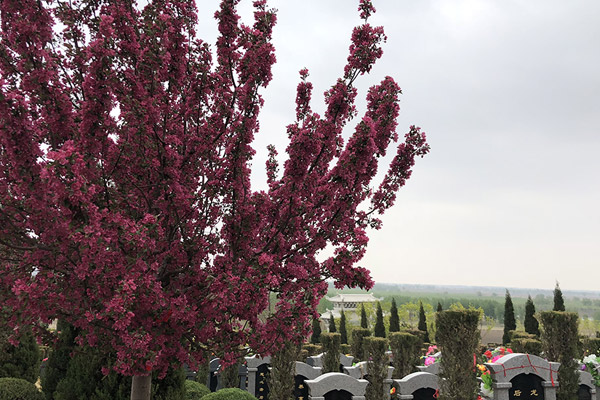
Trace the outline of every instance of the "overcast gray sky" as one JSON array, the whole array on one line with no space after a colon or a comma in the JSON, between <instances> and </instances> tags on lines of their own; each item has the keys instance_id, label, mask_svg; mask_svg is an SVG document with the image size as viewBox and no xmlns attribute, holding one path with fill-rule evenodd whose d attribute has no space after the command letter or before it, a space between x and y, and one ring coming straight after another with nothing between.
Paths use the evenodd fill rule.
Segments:
<instances>
[{"instance_id":1,"label":"overcast gray sky","mask_svg":"<svg viewBox=\"0 0 600 400\"><path fill-rule=\"evenodd\" d=\"M371 73L359 81L359 106L363 106L367 88L390 74L403 89L398 133L404 134L412 123L426 131L432 152L416 164L412 178L400 192L396 204L384 217L383 230L370 232L369 250L360 265L369 268L376 282L526 287L552 289L558 280L562 288L600 291L600 22L600 2L596 0L374 0L377 12L368 22L384 26L388 37L383 56ZM294 119L294 101L299 69L307 67L314 85L313 110L323 111L322 93L340 76L346 60L352 27L361 22L356 11L358 0L271 0L269 4L279 10L274 36L278 60L271 85L263 93L266 103L260 119L261 131L255 143L258 153L254 161L254 189L265 188L265 145L274 143L282 155L288 142L284 127ZM199 0L200 37L214 44L217 32L213 15L219 0ZM246 22L251 23L251 1L243 0L240 7Z\"/></svg>"}]
</instances>

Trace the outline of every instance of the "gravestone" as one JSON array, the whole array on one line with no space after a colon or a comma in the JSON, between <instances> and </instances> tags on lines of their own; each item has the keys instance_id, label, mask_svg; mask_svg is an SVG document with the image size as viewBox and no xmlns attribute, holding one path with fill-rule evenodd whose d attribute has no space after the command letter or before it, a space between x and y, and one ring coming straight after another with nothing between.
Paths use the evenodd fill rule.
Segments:
<instances>
[{"instance_id":1,"label":"gravestone","mask_svg":"<svg viewBox=\"0 0 600 400\"><path fill-rule=\"evenodd\" d=\"M398 389L397 393L398 399L405 400L433 400L437 398L437 394L439 390L439 379L438 375L427 372L416 372L408 375L401 379L394 380L395 385Z\"/></svg>"},{"instance_id":2,"label":"gravestone","mask_svg":"<svg viewBox=\"0 0 600 400\"><path fill-rule=\"evenodd\" d=\"M578 370L579 381L578 400L597 400L597 389L595 385L594 380L592 376L589 372L585 371Z\"/></svg>"},{"instance_id":3,"label":"gravestone","mask_svg":"<svg viewBox=\"0 0 600 400\"><path fill-rule=\"evenodd\" d=\"M245 357L248 377L246 390L260 400L268 399L268 384L269 369L271 358L269 357L262 357L253 356L251 357Z\"/></svg>"},{"instance_id":4,"label":"gravestone","mask_svg":"<svg viewBox=\"0 0 600 400\"><path fill-rule=\"evenodd\" d=\"M308 400L309 396L308 387L305 382L306 380L315 379L321 375L322 369L319 367L313 367L307 364L302 362L296 361L295 368L295 377L294 398L297 400Z\"/></svg>"},{"instance_id":5,"label":"gravestone","mask_svg":"<svg viewBox=\"0 0 600 400\"><path fill-rule=\"evenodd\" d=\"M220 358L215 358L210 361L209 366L209 373L207 385L211 392L214 392L220 389L220 381L218 372L220 368Z\"/></svg>"},{"instance_id":6,"label":"gravestone","mask_svg":"<svg viewBox=\"0 0 600 400\"><path fill-rule=\"evenodd\" d=\"M321 375L315 379L304 381L309 389L309 400L365 400L365 391L369 381L354 378L346 374L336 372L332 372Z\"/></svg>"},{"instance_id":7,"label":"gravestone","mask_svg":"<svg viewBox=\"0 0 600 400\"><path fill-rule=\"evenodd\" d=\"M537 356L528 354L516 353L503 356L493 363L484 363L490 372L492 380L493 400L518 400L522 399L551 400L556 400L556 393L558 385L558 373L559 363L549 362Z\"/></svg>"}]
</instances>

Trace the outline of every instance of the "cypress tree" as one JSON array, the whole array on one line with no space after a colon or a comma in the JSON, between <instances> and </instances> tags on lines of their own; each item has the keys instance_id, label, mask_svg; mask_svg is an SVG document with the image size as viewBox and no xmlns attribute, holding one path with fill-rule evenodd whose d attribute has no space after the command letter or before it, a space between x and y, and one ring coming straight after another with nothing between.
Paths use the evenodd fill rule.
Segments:
<instances>
[{"instance_id":1,"label":"cypress tree","mask_svg":"<svg viewBox=\"0 0 600 400\"><path fill-rule=\"evenodd\" d=\"M70 360L70 355L75 348L75 339L78 333L75 327L64 321L59 320L57 324L57 329L59 332L58 340L54 348L52 349L48 358L44 376L42 376L42 388L47 400L52 400L54 392L59 382L65 378Z\"/></svg>"},{"instance_id":2,"label":"cypress tree","mask_svg":"<svg viewBox=\"0 0 600 400\"><path fill-rule=\"evenodd\" d=\"M368 329L368 321L366 311L365 312L364 304L361 304L361 328Z\"/></svg>"},{"instance_id":3,"label":"cypress tree","mask_svg":"<svg viewBox=\"0 0 600 400\"><path fill-rule=\"evenodd\" d=\"M392 298L390 313L389 328L389 332L399 332L400 330L399 322L399 318L397 306L394 298Z\"/></svg>"},{"instance_id":4,"label":"cypress tree","mask_svg":"<svg viewBox=\"0 0 600 400\"><path fill-rule=\"evenodd\" d=\"M564 301L560 287L558 282L556 282L556 285L554 291L554 304L553 311L565 311L565 308Z\"/></svg>"},{"instance_id":5,"label":"cypress tree","mask_svg":"<svg viewBox=\"0 0 600 400\"><path fill-rule=\"evenodd\" d=\"M539 328L539 323L535 317L535 306L531 297L529 295L525 305L525 309L524 326L526 332L534 335L539 336L540 333Z\"/></svg>"},{"instance_id":6,"label":"cypress tree","mask_svg":"<svg viewBox=\"0 0 600 400\"><path fill-rule=\"evenodd\" d=\"M329 331L330 333L334 333L337 332L337 331L333 314L331 314L331 316L329 320Z\"/></svg>"},{"instance_id":7,"label":"cypress tree","mask_svg":"<svg viewBox=\"0 0 600 400\"><path fill-rule=\"evenodd\" d=\"M313 344L320 344L320 337L322 332L319 318L314 318L312 322L312 330L311 341L309 341Z\"/></svg>"},{"instance_id":8,"label":"cypress tree","mask_svg":"<svg viewBox=\"0 0 600 400\"><path fill-rule=\"evenodd\" d=\"M510 294L508 290L506 290L505 300L504 321L504 329L502 341L502 345L507 345L510 341L510 331L515 330L516 328L516 322L514 312L514 308Z\"/></svg>"},{"instance_id":9,"label":"cypress tree","mask_svg":"<svg viewBox=\"0 0 600 400\"><path fill-rule=\"evenodd\" d=\"M441 304L438 300L437 308L437 312L439 312L443 311L443 309Z\"/></svg>"},{"instance_id":10,"label":"cypress tree","mask_svg":"<svg viewBox=\"0 0 600 400\"><path fill-rule=\"evenodd\" d=\"M376 321L374 329L374 336L377 337L385 338L386 336L385 328L383 320L383 314L381 306L379 302L377 302Z\"/></svg>"},{"instance_id":11,"label":"cypress tree","mask_svg":"<svg viewBox=\"0 0 600 400\"><path fill-rule=\"evenodd\" d=\"M341 313L340 324L340 329L339 329L341 337L341 344L348 344L348 340L346 323L346 319L344 311L342 309Z\"/></svg>"},{"instance_id":12,"label":"cypress tree","mask_svg":"<svg viewBox=\"0 0 600 400\"><path fill-rule=\"evenodd\" d=\"M427 327L426 317L423 305L421 300L420 302L419 316L418 329L423 332L424 332L424 340L425 344L430 342L428 334Z\"/></svg>"}]
</instances>

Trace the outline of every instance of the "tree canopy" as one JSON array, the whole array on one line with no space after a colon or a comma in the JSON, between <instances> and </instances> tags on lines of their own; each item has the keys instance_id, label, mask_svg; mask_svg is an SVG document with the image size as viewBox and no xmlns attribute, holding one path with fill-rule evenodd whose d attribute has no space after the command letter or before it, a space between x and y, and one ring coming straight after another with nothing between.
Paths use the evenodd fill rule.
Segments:
<instances>
[{"instance_id":1,"label":"tree canopy","mask_svg":"<svg viewBox=\"0 0 600 400\"><path fill-rule=\"evenodd\" d=\"M396 131L400 88L390 76L368 90L366 111L347 140L342 137L342 129L356 116L354 81L369 71L382 54L383 28L372 26L366 21L375 10L368 0L360 0L359 10L364 23L353 30L346 67L325 95L326 108L322 116L311 110L311 86L306 69L301 70L296 97L296 119L287 126L287 158L280 170L273 145L267 165L268 191L253 191L250 176L254 136L259 133L258 115L263 103L260 92L269 84L276 53L271 41L276 15L264 0L255 1L254 24L241 24L236 10L237 0L223 0L215 15L220 33L215 52L195 35L196 11L193 0L151 1L142 6L126 1L96 2L47 2L35 0L3 0L0 6L0 278L4 305L13 311L10 322L14 326L45 324L58 317L80 331L78 343L109 348L118 354L114 369L126 375L146 375L151 371L165 372L171 363L197 364L209 348L230 363L249 347L266 355L286 341L307 336L318 302L327 290L326 279L332 279L338 287L372 287L369 271L356 265L366 252L368 229L382 226L378 216L394 204L396 193L409 177L416 158L429 152L424 132L413 126L403 138L380 185L373 185L379 161L398 138Z\"/></svg>"}]
</instances>

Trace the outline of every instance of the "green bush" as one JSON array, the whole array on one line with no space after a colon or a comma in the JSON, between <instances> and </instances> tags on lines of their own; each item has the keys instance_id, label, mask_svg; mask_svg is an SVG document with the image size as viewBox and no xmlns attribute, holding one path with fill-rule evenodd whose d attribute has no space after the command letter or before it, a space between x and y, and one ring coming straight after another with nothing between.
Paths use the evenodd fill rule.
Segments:
<instances>
[{"instance_id":1,"label":"green bush","mask_svg":"<svg viewBox=\"0 0 600 400\"><path fill-rule=\"evenodd\" d=\"M6 340L0 343L0 377L11 377L24 379L32 383L36 383L39 373L40 359L40 351L35 338L30 330L26 330L19 338L19 346L14 346Z\"/></svg>"},{"instance_id":2,"label":"green bush","mask_svg":"<svg viewBox=\"0 0 600 400\"><path fill-rule=\"evenodd\" d=\"M38 390L34 384L23 379L15 378L0 378L0 400L44 400L44 395Z\"/></svg>"},{"instance_id":3,"label":"green bush","mask_svg":"<svg viewBox=\"0 0 600 400\"><path fill-rule=\"evenodd\" d=\"M477 310L463 310L449 310L436 313L437 336L438 344L442 351L441 366L442 371L440 375L441 381L440 400L473 400L477 398L478 386L475 374L473 370L473 355L476 351L480 337L478 326L481 313Z\"/></svg>"},{"instance_id":4,"label":"green bush","mask_svg":"<svg viewBox=\"0 0 600 400\"><path fill-rule=\"evenodd\" d=\"M522 353L535 355L540 356L542 349L542 342L539 340L531 338L513 338L511 342L511 349L516 353Z\"/></svg>"},{"instance_id":5,"label":"green bush","mask_svg":"<svg viewBox=\"0 0 600 400\"><path fill-rule=\"evenodd\" d=\"M205 385L195 381L189 380L185 380L185 391L186 395L185 400L199 400L208 394L211 393L209 388Z\"/></svg>"},{"instance_id":6,"label":"green bush","mask_svg":"<svg viewBox=\"0 0 600 400\"><path fill-rule=\"evenodd\" d=\"M600 337L596 337L598 338L585 338L583 341L583 349L584 355L586 355L595 354L600 356Z\"/></svg>"},{"instance_id":7,"label":"green bush","mask_svg":"<svg viewBox=\"0 0 600 400\"><path fill-rule=\"evenodd\" d=\"M363 361L366 359L364 352L364 347L363 343L365 337L371 336L371 330L364 328L355 328L352 332L352 336L351 353L354 357L354 362Z\"/></svg>"},{"instance_id":8,"label":"green bush","mask_svg":"<svg viewBox=\"0 0 600 400\"><path fill-rule=\"evenodd\" d=\"M222 389L212 393L205 395L201 400L258 400L248 392L237 388L225 388L227 389Z\"/></svg>"},{"instance_id":9,"label":"green bush","mask_svg":"<svg viewBox=\"0 0 600 400\"><path fill-rule=\"evenodd\" d=\"M540 317L542 328L542 346L548 360L561 363L559 370L559 374L560 384L557 393L557 400L576 400L579 385L578 383L577 366L574 359L578 357L578 314L569 312L559 311L540 312Z\"/></svg>"},{"instance_id":10,"label":"green bush","mask_svg":"<svg viewBox=\"0 0 600 400\"><path fill-rule=\"evenodd\" d=\"M340 347L340 351L341 353L346 355L350 354L351 355L352 348L351 347L349 344L341 344Z\"/></svg>"},{"instance_id":11,"label":"green bush","mask_svg":"<svg viewBox=\"0 0 600 400\"><path fill-rule=\"evenodd\" d=\"M340 349L341 342L340 344L341 335L338 333L323 333L321 336L321 340L325 354L323 357L323 373L332 372L340 372L340 365L339 361Z\"/></svg>"},{"instance_id":12,"label":"green bush","mask_svg":"<svg viewBox=\"0 0 600 400\"><path fill-rule=\"evenodd\" d=\"M387 371L389 364L389 358L386 353L389 343L387 339L379 337L367 337L365 340L365 348L368 358L368 379L369 383L366 389L366 400L384 400L386 397L384 391L384 381L387 376Z\"/></svg>"},{"instance_id":13,"label":"green bush","mask_svg":"<svg viewBox=\"0 0 600 400\"><path fill-rule=\"evenodd\" d=\"M45 369L45 373L41 381L43 391L47 400L51 400L58 384L66 375L71 353L75 347L75 339L77 332L75 328L62 320L58 320L57 328L59 332L58 340L55 345L51 350Z\"/></svg>"},{"instance_id":14,"label":"green bush","mask_svg":"<svg viewBox=\"0 0 600 400\"><path fill-rule=\"evenodd\" d=\"M407 332L392 332L389 336L390 345L392 353L394 369L393 374L393 379L400 379L414 371L419 362L421 346L423 345L423 341L421 337Z\"/></svg>"}]
</instances>

